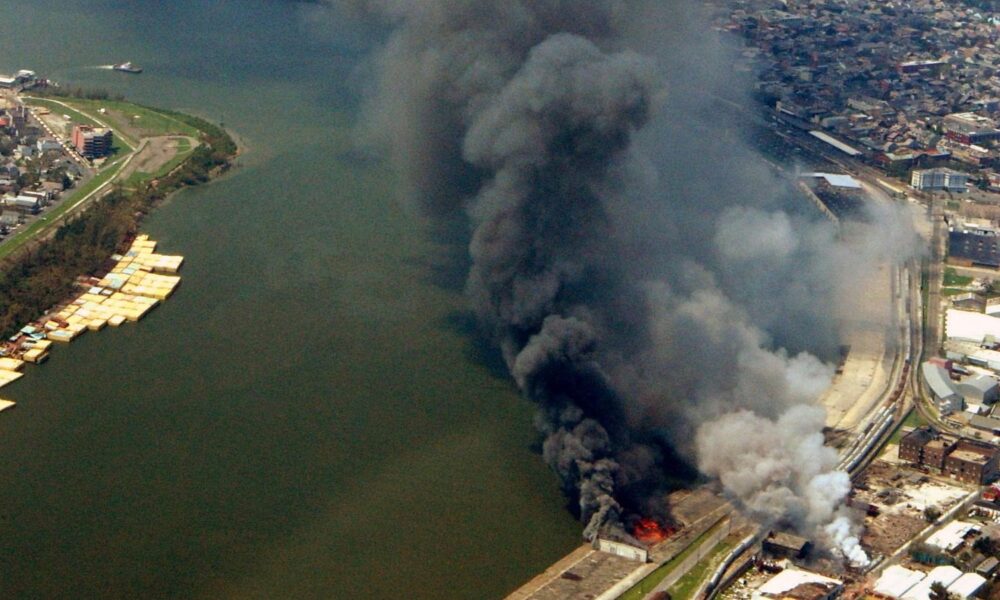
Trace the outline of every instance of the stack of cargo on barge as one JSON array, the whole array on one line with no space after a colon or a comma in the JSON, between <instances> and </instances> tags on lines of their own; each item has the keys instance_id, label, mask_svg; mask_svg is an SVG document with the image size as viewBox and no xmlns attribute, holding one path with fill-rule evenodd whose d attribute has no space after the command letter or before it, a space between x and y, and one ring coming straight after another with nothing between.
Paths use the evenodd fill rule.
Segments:
<instances>
[{"instance_id":1,"label":"stack of cargo on barge","mask_svg":"<svg viewBox=\"0 0 1000 600\"><path fill-rule=\"evenodd\" d=\"M156 254L156 242L143 235L136 237L124 254L114 254L99 274L79 278L77 282L81 290L71 301L55 306L36 321L27 325L0 346L0 387L19 379L25 362L39 364L46 360L53 342L68 343L88 330L98 331L108 325L116 327L127 321L136 322L172 294L182 280L177 274L184 260L182 256Z\"/></svg>"}]
</instances>

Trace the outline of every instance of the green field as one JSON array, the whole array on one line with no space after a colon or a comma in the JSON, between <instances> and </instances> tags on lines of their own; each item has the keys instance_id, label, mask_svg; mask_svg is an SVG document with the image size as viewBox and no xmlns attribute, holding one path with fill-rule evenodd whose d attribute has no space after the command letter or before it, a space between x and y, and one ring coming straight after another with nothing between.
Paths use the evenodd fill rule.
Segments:
<instances>
[{"instance_id":1,"label":"green field","mask_svg":"<svg viewBox=\"0 0 1000 600\"><path fill-rule=\"evenodd\" d=\"M0 246L0 259L5 258L31 240L39 232L44 228L55 222L64 214L79 200L92 192L113 178L123 166L126 159L122 158L106 167L84 185L65 196L56 207L47 211L30 225L16 234Z\"/></svg>"},{"instance_id":2,"label":"green field","mask_svg":"<svg viewBox=\"0 0 1000 600\"><path fill-rule=\"evenodd\" d=\"M947 287L963 287L971 284L974 278L972 277L958 275L954 268L949 267L944 270L943 285Z\"/></svg>"},{"instance_id":3,"label":"green field","mask_svg":"<svg viewBox=\"0 0 1000 600\"><path fill-rule=\"evenodd\" d=\"M659 567L619 597L618 600L641 600L648 594L672 571L692 554L696 551L701 542L716 532L723 524L723 517L715 524L699 536L681 552L676 556Z\"/></svg>"},{"instance_id":4,"label":"green field","mask_svg":"<svg viewBox=\"0 0 1000 600\"><path fill-rule=\"evenodd\" d=\"M159 136L163 135L176 134L198 137L200 132L190 125L169 115L151 108L125 101L109 100L93 100L73 98L60 98L60 100L84 112L95 113L102 108L107 109L107 114L101 115L101 120L105 120L112 128L121 129L125 127L140 130L140 137Z\"/></svg>"}]
</instances>

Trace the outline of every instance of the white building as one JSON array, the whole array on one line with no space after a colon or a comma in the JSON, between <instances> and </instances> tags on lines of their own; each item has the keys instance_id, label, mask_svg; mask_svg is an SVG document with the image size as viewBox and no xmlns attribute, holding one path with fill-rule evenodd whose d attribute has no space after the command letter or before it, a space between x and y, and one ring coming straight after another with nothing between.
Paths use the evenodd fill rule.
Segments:
<instances>
[{"instance_id":1,"label":"white building","mask_svg":"<svg viewBox=\"0 0 1000 600\"><path fill-rule=\"evenodd\" d=\"M983 576L975 573L965 573L947 588L947 592L952 596L957 596L959 600L967 600L977 595L985 585L987 581Z\"/></svg>"},{"instance_id":2,"label":"white building","mask_svg":"<svg viewBox=\"0 0 1000 600\"><path fill-rule=\"evenodd\" d=\"M956 520L949 523L944 527L927 538L926 543L947 552L953 552L962 546L965 541L965 537L971 532L977 532L981 529L975 524Z\"/></svg>"},{"instance_id":3,"label":"white building","mask_svg":"<svg viewBox=\"0 0 1000 600\"><path fill-rule=\"evenodd\" d=\"M996 316L953 309L947 309L945 317L946 336L948 340L970 342L981 346L988 335L996 339L1000 339L1000 319Z\"/></svg>"},{"instance_id":4,"label":"white building","mask_svg":"<svg viewBox=\"0 0 1000 600\"><path fill-rule=\"evenodd\" d=\"M763 600L773 598L784 598L790 592L803 585L807 585L825 593L821 596L818 594L809 596L818 600L828 600L836 597L843 590L843 582L811 572L794 568L787 568L770 579L753 592L752 600Z\"/></svg>"},{"instance_id":5,"label":"white building","mask_svg":"<svg viewBox=\"0 0 1000 600\"><path fill-rule=\"evenodd\" d=\"M885 570L875 584L873 590L877 594L884 597L899 599L912 588L923 580L925 575L921 572L908 569L898 565L893 565L885 569Z\"/></svg>"},{"instance_id":6,"label":"white building","mask_svg":"<svg viewBox=\"0 0 1000 600\"><path fill-rule=\"evenodd\" d=\"M599 551L604 552L639 562L645 563L648 559L648 552L645 548L641 548L633 545L604 538L598 538L596 546Z\"/></svg>"},{"instance_id":7,"label":"white building","mask_svg":"<svg viewBox=\"0 0 1000 600\"><path fill-rule=\"evenodd\" d=\"M962 572L953 566L948 565L936 567L923 579L907 591L901 598L903 600L930 600L931 587L936 583L940 583L946 587L950 586L954 583L962 576Z\"/></svg>"},{"instance_id":8,"label":"white building","mask_svg":"<svg viewBox=\"0 0 1000 600\"><path fill-rule=\"evenodd\" d=\"M911 178L911 186L916 189L923 191L939 191L944 190L952 192L961 193L968 191L968 183L969 177L967 174L949 169L941 168L936 169L918 170L913 171Z\"/></svg>"}]
</instances>

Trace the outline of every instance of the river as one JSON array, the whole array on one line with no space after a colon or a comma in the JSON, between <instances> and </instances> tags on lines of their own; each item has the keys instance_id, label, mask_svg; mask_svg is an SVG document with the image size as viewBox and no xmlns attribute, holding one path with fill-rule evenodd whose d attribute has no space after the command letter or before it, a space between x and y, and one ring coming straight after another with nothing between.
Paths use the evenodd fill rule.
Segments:
<instances>
[{"instance_id":1,"label":"river","mask_svg":"<svg viewBox=\"0 0 1000 600\"><path fill-rule=\"evenodd\" d=\"M392 172L375 161L359 159L351 147L370 36L354 24L311 4L260 0L16 0L5 3L0 70L27 68L63 83L105 88L135 101L187 111L220 121L244 138L248 151L229 177L176 195L143 225L164 251L187 256L179 292L139 324L85 335L2 393L19 403L0 417L0 586L4 597L363 598L498 598L578 544L580 528L566 510L555 479L533 450L532 410L466 333L462 293L437 275L434 241L416 216L397 199ZM95 67L129 59L146 71L135 77Z\"/></svg>"}]
</instances>

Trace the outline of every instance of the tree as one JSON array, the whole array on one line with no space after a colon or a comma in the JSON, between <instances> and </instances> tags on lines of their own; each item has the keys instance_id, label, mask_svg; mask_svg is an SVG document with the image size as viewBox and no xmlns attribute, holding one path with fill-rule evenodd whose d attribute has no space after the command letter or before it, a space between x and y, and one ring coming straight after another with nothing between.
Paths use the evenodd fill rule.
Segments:
<instances>
[{"instance_id":1,"label":"tree","mask_svg":"<svg viewBox=\"0 0 1000 600\"><path fill-rule=\"evenodd\" d=\"M989 556L995 555L997 551L997 544L993 539L987 536L982 536L975 541L973 545L974 550L984 555Z\"/></svg>"},{"instance_id":2,"label":"tree","mask_svg":"<svg viewBox=\"0 0 1000 600\"><path fill-rule=\"evenodd\" d=\"M929 522L933 522L937 520L941 515L940 511L937 507L929 506L924 509L923 514L925 520Z\"/></svg>"},{"instance_id":3,"label":"tree","mask_svg":"<svg viewBox=\"0 0 1000 600\"><path fill-rule=\"evenodd\" d=\"M930 600L952 600L952 596L948 593L945 585L940 582L934 582L931 586L929 597Z\"/></svg>"}]
</instances>

